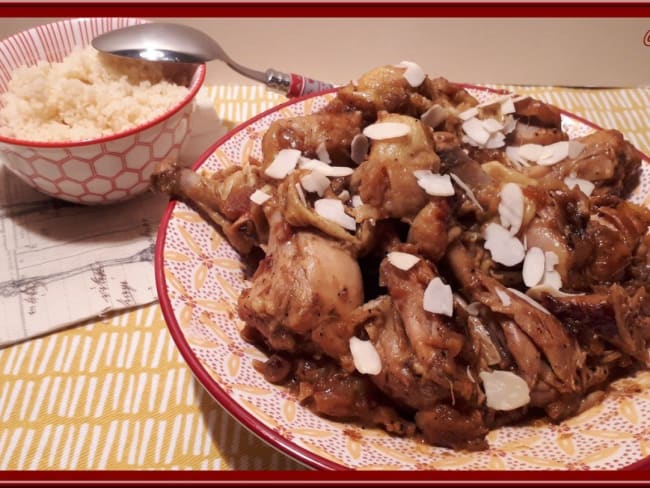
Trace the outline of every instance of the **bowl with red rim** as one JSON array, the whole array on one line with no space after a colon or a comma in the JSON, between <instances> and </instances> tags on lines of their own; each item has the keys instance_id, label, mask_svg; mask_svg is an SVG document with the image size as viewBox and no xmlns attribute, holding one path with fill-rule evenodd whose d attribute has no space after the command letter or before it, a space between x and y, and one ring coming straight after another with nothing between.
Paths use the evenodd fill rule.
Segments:
<instances>
[{"instance_id":1,"label":"bowl with red rim","mask_svg":"<svg viewBox=\"0 0 650 488\"><path fill-rule=\"evenodd\" d=\"M193 100L204 82L206 69L204 64L175 66L177 75L183 69L182 76L186 81L187 92L162 112L158 111L150 119L143 122L139 120L130 126L98 137L60 140L37 140L0 134L0 160L4 166L34 189L53 197L75 203L88 205L107 204L132 198L148 190L150 175L159 162L178 157L182 146L191 133L189 121L193 108ZM75 50L89 45L94 37L109 31L146 22L144 19L111 17L70 19L34 27L0 41L0 93L8 92L10 80L18 68L34 66L42 62L59 63Z\"/></svg>"}]
</instances>

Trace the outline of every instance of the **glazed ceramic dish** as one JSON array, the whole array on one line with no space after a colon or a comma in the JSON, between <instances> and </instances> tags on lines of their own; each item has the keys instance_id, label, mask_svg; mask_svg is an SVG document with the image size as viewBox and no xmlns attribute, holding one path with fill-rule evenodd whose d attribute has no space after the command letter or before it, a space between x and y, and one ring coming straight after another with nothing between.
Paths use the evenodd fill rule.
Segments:
<instances>
[{"instance_id":1,"label":"glazed ceramic dish","mask_svg":"<svg viewBox=\"0 0 650 488\"><path fill-rule=\"evenodd\" d=\"M478 452L455 451L423 444L415 440L393 437L378 429L363 429L355 425L331 421L320 417L301 407L286 389L269 384L253 367L253 360L266 358L261 352L239 338L243 322L239 320L236 309L238 294L247 286L239 256L216 230L185 204L173 201L167 208L159 231L156 260L157 287L163 313L175 342L197 378L218 402L247 428L278 449L310 467L323 469L412 470L443 469L481 470L494 469L517 470L545 470L618 469L643 466L650 451L650 371L614 383L604 402L557 425L542 420L493 430L487 437L491 449ZM245 123L216 143L193 168L212 172L227 165L240 164L252 155L260 157L262 137L271 122L279 118L309 114L323 107L334 95L329 93L294 101L277 107ZM596 130L594 125L571 114L563 113L563 127L572 139ZM650 166L646 156L643 167L642 182L630 198L637 203L647 202L650 194ZM490 90L468 86L469 92L481 101L493 96Z\"/></svg>"}]
</instances>

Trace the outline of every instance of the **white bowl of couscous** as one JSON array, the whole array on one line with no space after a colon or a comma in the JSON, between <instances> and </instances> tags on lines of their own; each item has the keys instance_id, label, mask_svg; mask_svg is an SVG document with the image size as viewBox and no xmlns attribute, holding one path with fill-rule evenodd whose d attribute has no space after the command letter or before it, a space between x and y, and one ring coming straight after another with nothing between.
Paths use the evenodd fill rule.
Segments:
<instances>
[{"instance_id":1,"label":"white bowl of couscous","mask_svg":"<svg viewBox=\"0 0 650 488\"><path fill-rule=\"evenodd\" d=\"M102 33L147 21L133 18L85 18L67 20L39 26L0 41L0 161L12 172L32 187L50 196L81 204L106 204L131 198L148 190L151 172L159 162L177 158L181 147L190 133L189 119L193 109L193 100L205 80L206 65L155 63L116 57L100 53L90 46L91 39Z\"/></svg>"}]
</instances>

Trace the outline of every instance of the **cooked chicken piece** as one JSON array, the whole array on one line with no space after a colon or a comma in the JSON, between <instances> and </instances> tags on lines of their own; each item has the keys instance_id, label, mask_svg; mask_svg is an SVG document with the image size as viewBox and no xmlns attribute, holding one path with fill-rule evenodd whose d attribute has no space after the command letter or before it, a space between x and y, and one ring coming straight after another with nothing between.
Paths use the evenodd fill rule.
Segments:
<instances>
[{"instance_id":1,"label":"cooked chicken piece","mask_svg":"<svg viewBox=\"0 0 650 488\"><path fill-rule=\"evenodd\" d=\"M418 120L411 117L381 112L379 116L379 122L395 122L407 124L411 130L409 134L396 138L373 141L367 161L361 164L352 176L351 187L355 193L358 192L363 202L376 208L382 218L390 217L411 220L429 202L429 197L418 184L413 172L417 170L430 170L437 174L441 163L433 148L433 141L430 129L426 127Z\"/></svg>"},{"instance_id":2,"label":"cooked chicken piece","mask_svg":"<svg viewBox=\"0 0 650 488\"><path fill-rule=\"evenodd\" d=\"M424 256L435 263L444 256L448 241L448 229L450 217L450 211L449 206L444 198L437 198L428 203L415 217L408 233L407 241L414 245L418 253Z\"/></svg>"},{"instance_id":3,"label":"cooked chicken piece","mask_svg":"<svg viewBox=\"0 0 650 488\"><path fill-rule=\"evenodd\" d=\"M506 137L507 145L518 146L526 144L530 144L549 145L560 141L567 140L568 136L560 129L555 127L541 127L534 125L527 124L523 122L519 121L516 126L515 130Z\"/></svg>"},{"instance_id":4,"label":"cooked chicken piece","mask_svg":"<svg viewBox=\"0 0 650 488\"><path fill-rule=\"evenodd\" d=\"M416 424L423 433L427 442L435 445L472 451L488 449L488 445L485 439L488 429L480 411L475 409L470 410L466 413L461 412L450 405L440 403L430 410L418 412L415 417Z\"/></svg>"},{"instance_id":5,"label":"cooked chicken piece","mask_svg":"<svg viewBox=\"0 0 650 488\"><path fill-rule=\"evenodd\" d=\"M633 290L625 290L619 285L613 285L594 294L556 297L546 294L541 299L544 306L564 324L572 330L574 335L587 347L591 346L594 337L604 340L644 364L650 364L646 342L650 335L650 316L647 311L650 306L650 296L643 287Z\"/></svg>"},{"instance_id":6,"label":"cooked chicken piece","mask_svg":"<svg viewBox=\"0 0 650 488\"><path fill-rule=\"evenodd\" d=\"M323 322L340 320L363 303L363 287L360 269L356 260L335 241L320 236L314 233L304 231L295 233L289 240L281 243L261 262L252 279L252 286L241 294L239 301L239 313L243 321L260 331L273 349L284 351L295 351L300 347L302 339Z\"/></svg>"},{"instance_id":7,"label":"cooked chicken piece","mask_svg":"<svg viewBox=\"0 0 650 488\"><path fill-rule=\"evenodd\" d=\"M354 109L362 111L365 119L372 122L380 111L416 115L409 109L410 95L416 91L408 82L404 76L405 68L391 65L386 65L369 71L359 78L356 83L351 83L338 90L337 97L337 102Z\"/></svg>"},{"instance_id":8,"label":"cooked chicken piece","mask_svg":"<svg viewBox=\"0 0 650 488\"><path fill-rule=\"evenodd\" d=\"M350 148L352 140L361 130L361 112L348 112L346 113L320 113L281 119L274 121L264 135L262 140L263 162L265 168L270 164L281 149L298 149L307 157L317 159L317 150L322 143L326 148L332 163L345 163L350 161Z\"/></svg>"},{"instance_id":9,"label":"cooked chicken piece","mask_svg":"<svg viewBox=\"0 0 650 488\"><path fill-rule=\"evenodd\" d=\"M576 391L582 386L578 384L577 372L584 362L584 354L566 328L552 315L540 310L510 291L498 281L479 270L470 253L460 242L455 242L448 248L447 261L454 275L458 280L464 292L473 301L477 301L488 307L492 312L514 322L532 341L543 354L557 377L557 388L564 392ZM505 304L496 294L496 290L510 298L509 303ZM521 342L517 343L511 340L509 345L529 346ZM523 357L523 353L512 354L516 357ZM532 372L528 370L527 375L531 376Z\"/></svg>"},{"instance_id":10,"label":"cooked chicken piece","mask_svg":"<svg viewBox=\"0 0 650 488\"><path fill-rule=\"evenodd\" d=\"M387 405L386 399L381 396L368 377L357 374L350 374L339 369L331 362L318 362L310 360L297 360L295 376L297 381L298 395L300 402L322 416L348 421L358 421L361 425L371 426L380 425L388 432L397 435L414 435L415 427L412 423L405 421L396 411L393 407Z\"/></svg>"},{"instance_id":11,"label":"cooked chicken piece","mask_svg":"<svg viewBox=\"0 0 650 488\"><path fill-rule=\"evenodd\" d=\"M388 260L384 260L380 266L380 282L385 284L404 325L404 329L419 364L417 373L443 387L448 387L457 396L466 400L477 394L475 385L467 375L466 368L459 363L458 359L464 344L464 336L452 328L453 324L450 319L442 315L428 312L424 309L424 292L429 282L438 275L427 263L421 261L408 271L401 270L390 264Z\"/></svg>"},{"instance_id":12,"label":"cooked chicken piece","mask_svg":"<svg viewBox=\"0 0 650 488\"><path fill-rule=\"evenodd\" d=\"M448 385L441 386L434 383L421 374L415 372L416 367L413 349L404 329L401 318L390 297L384 296L374 301L376 310L381 312L373 321L365 325L368 335L378 353L381 360L382 368L380 373L372 376L372 381L379 389L402 405L417 410L432 408L437 402L449 400L451 392Z\"/></svg>"},{"instance_id":13,"label":"cooked chicken piece","mask_svg":"<svg viewBox=\"0 0 650 488\"><path fill-rule=\"evenodd\" d=\"M515 116L518 120L541 127L548 127L561 129L561 111L556 107L552 105L530 97L526 97L514 103L515 109Z\"/></svg>"},{"instance_id":14,"label":"cooked chicken piece","mask_svg":"<svg viewBox=\"0 0 650 488\"><path fill-rule=\"evenodd\" d=\"M530 175L538 179L541 186L548 189L559 189L567 176L572 176L589 181L597 185L594 194L612 194L620 196L631 190L637 185L641 166L641 157L637 150L627 141L619 131L613 130L602 130L577 139L584 147L580 153L574 158L569 158L557 164L547 167L534 167L525 171Z\"/></svg>"},{"instance_id":15,"label":"cooked chicken piece","mask_svg":"<svg viewBox=\"0 0 650 488\"><path fill-rule=\"evenodd\" d=\"M187 168L182 167L176 162L168 162L156 169L151 178L153 188L178 198L196 207L206 215L217 227L221 229L233 247L239 252L245 255L251 252L253 248L264 243L267 238L268 226L261 207L252 203L250 197L257 187L261 186L260 169L254 162L244 167L233 166L217 172L210 177L202 176Z\"/></svg>"}]
</instances>

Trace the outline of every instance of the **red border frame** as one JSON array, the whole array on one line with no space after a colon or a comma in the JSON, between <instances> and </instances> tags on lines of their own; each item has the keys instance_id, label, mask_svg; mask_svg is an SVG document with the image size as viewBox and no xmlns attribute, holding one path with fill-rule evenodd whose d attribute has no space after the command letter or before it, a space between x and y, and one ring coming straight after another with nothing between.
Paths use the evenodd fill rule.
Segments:
<instances>
[{"instance_id":1,"label":"red border frame","mask_svg":"<svg viewBox=\"0 0 650 488\"><path fill-rule=\"evenodd\" d=\"M261 422L226 393L218 383L211 377L192 350L177 321L169 298L164 270L164 250L168 226L173 212L178 202L173 199L166 207L161 219L157 237L154 259L156 286L162 313L173 339L192 372L203 386L222 407L245 428L270 445L301 463L312 468L334 471L344 471L352 469L330 461L303 448L281 436ZM192 170L198 170L218 147L257 121L284 108L317 96L336 91L336 88L326 91L293 99L271 108L240 124L219 139L202 154L192 166ZM622 471L650 469L650 456L620 469ZM562 114L597 130L601 127L573 113L561 110ZM495 93L508 93L506 91L470 84L461 84L463 87ZM645 160L650 162L650 158L646 154L640 153Z\"/></svg>"}]
</instances>

